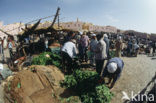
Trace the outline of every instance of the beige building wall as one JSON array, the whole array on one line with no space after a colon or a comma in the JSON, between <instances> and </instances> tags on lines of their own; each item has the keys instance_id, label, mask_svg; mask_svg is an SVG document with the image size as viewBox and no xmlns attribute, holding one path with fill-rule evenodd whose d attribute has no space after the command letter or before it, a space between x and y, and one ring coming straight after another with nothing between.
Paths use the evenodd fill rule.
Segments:
<instances>
[{"instance_id":1,"label":"beige building wall","mask_svg":"<svg viewBox=\"0 0 156 103\"><path fill-rule=\"evenodd\" d=\"M83 23L84 22L68 22L64 23L62 23L59 25L63 28L61 29L70 29L76 31L82 31Z\"/></svg>"},{"instance_id":2,"label":"beige building wall","mask_svg":"<svg viewBox=\"0 0 156 103\"><path fill-rule=\"evenodd\" d=\"M50 26L51 24L51 22L47 21L44 22L39 24L38 28L46 28Z\"/></svg>"},{"instance_id":3,"label":"beige building wall","mask_svg":"<svg viewBox=\"0 0 156 103\"><path fill-rule=\"evenodd\" d=\"M25 26L23 23L17 23L6 25L2 25L4 24L0 23L0 29L1 29L9 34L14 35L12 36L18 35L21 31L22 33L22 29L20 28L23 28L24 30ZM0 37L8 36L6 34L0 31Z\"/></svg>"},{"instance_id":4,"label":"beige building wall","mask_svg":"<svg viewBox=\"0 0 156 103\"><path fill-rule=\"evenodd\" d=\"M96 32L106 32L117 33L117 28L112 26L102 26L94 25L90 23L82 22L77 20L76 22L70 22L60 23L61 28L64 29L69 29L77 31L85 31L86 30Z\"/></svg>"},{"instance_id":5,"label":"beige building wall","mask_svg":"<svg viewBox=\"0 0 156 103\"><path fill-rule=\"evenodd\" d=\"M73 22L75 21L69 22L64 22L60 23L60 28L63 29L70 29L76 31L84 31L88 30L86 31L101 32L106 32L117 33L117 28L112 26L103 26L93 25L92 23L82 22L77 19L77 21ZM0 29L1 29L14 36L15 35L20 34L18 33L22 32L22 28L21 30L22 27L24 30L25 26L23 23L16 23L7 25L3 25L3 22L0 22ZM51 24L51 22L47 21L43 23L40 23L38 27L39 28L45 28L50 26ZM7 35L0 31L0 37L2 37L7 36ZM58 28L58 24L55 24L54 27L57 28Z\"/></svg>"},{"instance_id":6,"label":"beige building wall","mask_svg":"<svg viewBox=\"0 0 156 103\"><path fill-rule=\"evenodd\" d=\"M3 22L1 20L0 23L0 29L3 25Z\"/></svg>"}]
</instances>

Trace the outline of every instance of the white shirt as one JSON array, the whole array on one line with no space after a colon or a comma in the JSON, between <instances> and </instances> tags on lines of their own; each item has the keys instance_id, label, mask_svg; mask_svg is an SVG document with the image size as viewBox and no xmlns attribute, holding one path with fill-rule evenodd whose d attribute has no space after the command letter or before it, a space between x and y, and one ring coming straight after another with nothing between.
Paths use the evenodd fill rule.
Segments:
<instances>
[{"instance_id":1,"label":"white shirt","mask_svg":"<svg viewBox=\"0 0 156 103\"><path fill-rule=\"evenodd\" d=\"M102 38L101 41L100 39L96 47L95 54L95 58L98 60L102 60L106 58L107 58L106 49L106 44Z\"/></svg>"},{"instance_id":2,"label":"white shirt","mask_svg":"<svg viewBox=\"0 0 156 103\"><path fill-rule=\"evenodd\" d=\"M4 39L3 44L3 48L7 48L7 43L8 45L7 39Z\"/></svg>"},{"instance_id":3,"label":"white shirt","mask_svg":"<svg viewBox=\"0 0 156 103\"><path fill-rule=\"evenodd\" d=\"M48 45L48 40L45 40L45 44Z\"/></svg>"},{"instance_id":4,"label":"white shirt","mask_svg":"<svg viewBox=\"0 0 156 103\"><path fill-rule=\"evenodd\" d=\"M135 44L134 45L134 49L140 48L139 47L139 45Z\"/></svg>"},{"instance_id":5,"label":"white shirt","mask_svg":"<svg viewBox=\"0 0 156 103\"><path fill-rule=\"evenodd\" d=\"M12 48L12 43L10 42L9 41L8 48Z\"/></svg>"},{"instance_id":6,"label":"white shirt","mask_svg":"<svg viewBox=\"0 0 156 103\"><path fill-rule=\"evenodd\" d=\"M67 53L71 58L74 58L75 55L76 57L77 51L76 45L72 42L70 41L68 42L66 42L62 48L61 51L63 51Z\"/></svg>"},{"instance_id":7,"label":"white shirt","mask_svg":"<svg viewBox=\"0 0 156 103\"><path fill-rule=\"evenodd\" d=\"M3 64L0 63L0 73L3 69Z\"/></svg>"}]
</instances>

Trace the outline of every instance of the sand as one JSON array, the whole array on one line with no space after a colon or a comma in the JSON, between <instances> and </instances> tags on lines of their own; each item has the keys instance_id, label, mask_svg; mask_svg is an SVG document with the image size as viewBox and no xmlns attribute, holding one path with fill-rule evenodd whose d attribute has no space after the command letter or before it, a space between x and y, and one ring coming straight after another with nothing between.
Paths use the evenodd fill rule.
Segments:
<instances>
[{"instance_id":1,"label":"sand","mask_svg":"<svg viewBox=\"0 0 156 103\"><path fill-rule=\"evenodd\" d=\"M111 91L115 94L115 96L112 101L111 103L123 103L122 96L123 96L122 91L124 91L129 95L127 96L131 96L131 92L133 91L135 95L136 94L141 91L145 87L155 74L156 70L156 59L152 58L153 57L148 57L145 55L138 55L137 59L136 57L129 58L125 57L121 58L123 59L125 64L124 69L120 78L117 82L114 87Z\"/></svg>"}]
</instances>

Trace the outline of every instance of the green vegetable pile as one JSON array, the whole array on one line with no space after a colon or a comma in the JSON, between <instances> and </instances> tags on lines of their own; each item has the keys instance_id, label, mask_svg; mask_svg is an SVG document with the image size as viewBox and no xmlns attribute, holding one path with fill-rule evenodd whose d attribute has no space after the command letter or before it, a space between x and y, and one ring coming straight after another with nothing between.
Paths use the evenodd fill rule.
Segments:
<instances>
[{"instance_id":1,"label":"green vegetable pile","mask_svg":"<svg viewBox=\"0 0 156 103\"><path fill-rule=\"evenodd\" d=\"M61 63L60 65L61 59L61 58L58 54L49 52L46 52L42 53L38 56L34 58L33 57L32 64L35 65L55 65L56 67L61 68Z\"/></svg>"},{"instance_id":2,"label":"green vegetable pile","mask_svg":"<svg viewBox=\"0 0 156 103\"><path fill-rule=\"evenodd\" d=\"M100 76L96 73L98 72L90 71L84 71L77 69L71 75L67 75L65 76L65 80L60 83L62 87L70 88L70 89L74 90L81 100L82 103L110 103L111 99L112 99L113 95L107 87L103 84L99 84L98 81L100 78ZM42 53L38 56L34 58L33 59L32 64L35 65L54 65L58 67L59 68L61 68L61 56L60 58L59 54L49 52L45 52L43 53Z\"/></svg>"},{"instance_id":3,"label":"green vegetable pile","mask_svg":"<svg viewBox=\"0 0 156 103\"><path fill-rule=\"evenodd\" d=\"M90 71L85 71L77 70L71 75L69 75L65 76L65 79L62 83L61 81L61 85L67 88L71 88L78 94L81 99L81 102L84 103L110 103L111 99L112 99L113 95L110 91L109 88L108 88L103 84L98 84L98 81L100 77L99 76L96 72Z\"/></svg>"},{"instance_id":4,"label":"green vegetable pile","mask_svg":"<svg viewBox=\"0 0 156 103\"><path fill-rule=\"evenodd\" d=\"M113 50L109 52L112 59L113 58L116 56L115 53L116 51Z\"/></svg>"}]
</instances>

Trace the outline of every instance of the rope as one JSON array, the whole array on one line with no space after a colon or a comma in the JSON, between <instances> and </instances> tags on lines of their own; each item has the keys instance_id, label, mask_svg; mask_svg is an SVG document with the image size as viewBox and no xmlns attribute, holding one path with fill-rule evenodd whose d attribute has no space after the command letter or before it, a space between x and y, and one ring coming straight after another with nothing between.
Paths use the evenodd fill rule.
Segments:
<instances>
[{"instance_id":1,"label":"rope","mask_svg":"<svg viewBox=\"0 0 156 103\"><path fill-rule=\"evenodd\" d=\"M56 15L53 15L45 17L38 19L36 19L26 23L26 24L21 25L18 27L8 31L4 31L6 32L8 32L18 29L20 29L18 28L27 24L29 24L36 21L46 19L54 16Z\"/></svg>"}]
</instances>

